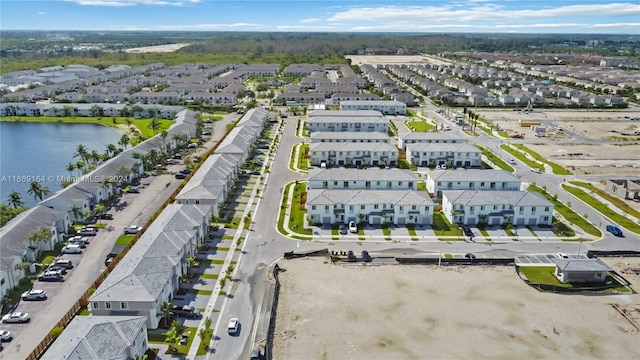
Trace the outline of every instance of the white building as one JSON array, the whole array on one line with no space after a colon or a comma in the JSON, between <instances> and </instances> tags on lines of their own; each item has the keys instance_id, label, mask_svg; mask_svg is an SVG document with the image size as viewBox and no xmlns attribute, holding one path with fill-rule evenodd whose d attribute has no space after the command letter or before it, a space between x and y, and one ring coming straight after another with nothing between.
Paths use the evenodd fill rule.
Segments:
<instances>
[{"instance_id":1,"label":"white building","mask_svg":"<svg viewBox=\"0 0 640 360\"><path fill-rule=\"evenodd\" d=\"M441 198L442 191L449 190L508 190L517 191L521 189L521 180L514 175L504 170L459 169L457 170L439 170L427 172L427 176L426 185L427 191L437 198Z\"/></svg>"},{"instance_id":2,"label":"white building","mask_svg":"<svg viewBox=\"0 0 640 360\"><path fill-rule=\"evenodd\" d=\"M551 202L536 193L524 191L490 191L468 190L442 191L442 200L443 212L450 223L473 225L477 224L500 225L507 223L518 225L528 225L532 226L552 224L554 206Z\"/></svg>"},{"instance_id":3,"label":"white building","mask_svg":"<svg viewBox=\"0 0 640 360\"><path fill-rule=\"evenodd\" d=\"M319 132L312 132L310 135L310 139L312 143L323 142L335 143L336 142L351 142L374 143L390 143L391 139L388 134L381 132L325 132L321 131Z\"/></svg>"},{"instance_id":4,"label":"white building","mask_svg":"<svg viewBox=\"0 0 640 360\"><path fill-rule=\"evenodd\" d=\"M318 166L325 162L328 166L396 166L398 159L398 150L394 145L387 143L362 143L342 142L340 143L311 143L309 149L311 165Z\"/></svg>"},{"instance_id":5,"label":"white building","mask_svg":"<svg viewBox=\"0 0 640 360\"><path fill-rule=\"evenodd\" d=\"M380 116L375 116L357 117L353 116L343 117L323 117L310 117L307 123L307 125L309 132L378 132L387 133L389 120L387 118Z\"/></svg>"},{"instance_id":6,"label":"white building","mask_svg":"<svg viewBox=\"0 0 640 360\"><path fill-rule=\"evenodd\" d=\"M388 115L406 115L406 104L399 101L393 100L353 100L349 101L344 101L340 102L340 110L374 110L379 111L383 114Z\"/></svg>"},{"instance_id":7,"label":"white building","mask_svg":"<svg viewBox=\"0 0 640 360\"><path fill-rule=\"evenodd\" d=\"M404 150L407 145L421 143L434 143L438 144L451 143L467 143L466 139L463 138L458 135L451 132L411 132L399 137L398 142L398 147Z\"/></svg>"},{"instance_id":8,"label":"white building","mask_svg":"<svg viewBox=\"0 0 640 360\"><path fill-rule=\"evenodd\" d=\"M340 168L334 169L326 169L314 168L309 170L309 175L307 185L308 189L356 189L379 190L417 190L418 178L409 170L403 170L395 168L389 169L370 168L365 170Z\"/></svg>"},{"instance_id":9,"label":"white building","mask_svg":"<svg viewBox=\"0 0 640 360\"><path fill-rule=\"evenodd\" d=\"M464 143L447 143L443 144L431 143L418 143L406 146L406 158L409 164L419 166L427 166L432 167L438 165L445 165L449 167L481 167L481 158L482 152L476 147L470 144Z\"/></svg>"},{"instance_id":10,"label":"white building","mask_svg":"<svg viewBox=\"0 0 640 360\"><path fill-rule=\"evenodd\" d=\"M391 223L399 225L409 224L428 225L432 223L434 207L431 199L425 191L405 190L315 190L308 190L306 207L308 215L313 223L328 224L355 222L360 223L376 224Z\"/></svg>"}]
</instances>

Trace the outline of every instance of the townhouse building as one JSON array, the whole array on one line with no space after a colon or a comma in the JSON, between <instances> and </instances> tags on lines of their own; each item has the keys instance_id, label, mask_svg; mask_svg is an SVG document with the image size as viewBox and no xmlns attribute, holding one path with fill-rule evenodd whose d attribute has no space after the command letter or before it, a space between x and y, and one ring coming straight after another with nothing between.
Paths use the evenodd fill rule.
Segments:
<instances>
[{"instance_id":1,"label":"townhouse building","mask_svg":"<svg viewBox=\"0 0 640 360\"><path fill-rule=\"evenodd\" d=\"M473 225L479 224L498 225L509 223L516 225L521 225L535 226L552 224L554 206L551 202L536 193L524 191L493 191L471 190L442 191L442 200L443 212L450 223Z\"/></svg>"},{"instance_id":2,"label":"townhouse building","mask_svg":"<svg viewBox=\"0 0 640 360\"><path fill-rule=\"evenodd\" d=\"M380 111L372 110L312 110L307 113L308 118L331 117L382 117L382 113Z\"/></svg>"},{"instance_id":3,"label":"townhouse building","mask_svg":"<svg viewBox=\"0 0 640 360\"><path fill-rule=\"evenodd\" d=\"M427 166L431 167L439 165L445 165L449 167L481 167L481 158L482 152L476 147L470 144L464 143L446 143L442 144L432 143L418 143L406 145L406 158L409 164L417 166Z\"/></svg>"},{"instance_id":4,"label":"townhouse building","mask_svg":"<svg viewBox=\"0 0 640 360\"><path fill-rule=\"evenodd\" d=\"M427 172L426 189L434 198L442 198L442 191L455 190L485 190L517 191L521 189L521 180L513 174L503 170L490 170L472 169L460 170L439 170Z\"/></svg>"},{"instance_id":5,"label":"townhouse building","mask_svg":"<svg viewBox=\"0 0 640 360\"><path fill-rule=\"evenodd\" d=\"M278 94L274 100L276 103L284 105L304 105L323 104L325 101L325 97L323 94L309 93L300 93L286 92Z\"/></svg>"},{"instance_id":6,"label":"townhouse building","mask_svg":"<svg viewBox=\"0 0 640 360\"><path fill-rule=\"evenodd\" d=\"M417 190L418 178L409 170L404 170L395 168L387 169L372 168L363 170L339 168L335 169L326 169L314 168L309 171L307 186L308 190L315 189L332 189L330 190L343 189L388 190Z\"/></svg>"},{"instance_id":7,"label":"townhouse building","mask_svg":"<svg viewBox=\"0 0 640 360\"><path fill-rule=\"evenodd\" d=\"M186 259L195 255L198 245L202 244L208 232L208 227L212 213L209 205L193 205L169 204L140 237L136 243L93 294L89 297L91 315L108 316L143 316L146 320L146 328L156 329L163 316L162 303L173 299L175 291L179 289L180 279L187 270Z\"/></svg>"},{"instance_id":8,"label":"townhouse building","mask_svg":"<svg viewBox=\"0 0 640 360\"><path fill-rule=\"evenodd\" d=\"M398 148L405 149L407 145L425 143L434 143L438 144L453 143L461 144L468 142L460 136L451 132L444 132L440 133L434 132L411 132L403 135L399 136L398 141Z\"/></svg>"},{"instance_id":9,"label":"townhouse building","mask_svg":"<svg viewBox=\"0 0 640 360\"><path fill-rule=\"evenodd\" d=\"M369 101L361 100L353 100L351 101L344 101L340 103L340 110L374 110L379 111L383 114L388 115L406 115L406 104L398 101L392 100L373 100Z\"/></svg>"},{"instance_id":10,"label":"townhouse building","mask_svg":"<svg viewBox=\"0 0 640 360\"><path fill-rule=\"evenodd\" d=\"M321 132L312 132L310 135L310 139L311 143L324 142L332 143L333 142L352 142L375 143L390 143L391 138L386 133L380 132Z\"/></svg>"},{"instance_id":11,"label":"townhouse building","mask_svg":"<svg viewBox=\"0 0 640 360\"><path fill-rule=\"evenodd\" d=\"M75 316L62 333L40 358L42 360L60 360L117 359L130 360L143 358L149 346L147 338L146 318L138 316Z\"/></svg>"},{"instance_id":12,"label":"townhouse building","mask_svg":"<svg viewBox=\"0 0 640 360\"><path fill-rule=\"evenodd\" d=\"M318 224L325 224L347 223L351 221L376 225L391 223L398 225L412 224L419 225L428 225L432 223L434 207L432 200L425 192L412 190L350 190L312 189L307 192L306 209L311 222Z\"/></svg>"},{"instance_id":13,"label":"townhouse building","mask_svg":"<svg viewBox=\"0 0 640 360\"><path fill-rule=\"evenodd\" d=\"M307 122L307 127L310 132L378 132L387 133L389 124L389 118L378 116L368 117L344 116L328 117L322 116L320 117L310 116Z\"/></svg>"},{"instance_id":14,"label":"townhouse building","mask_svg":"<svg viewBox=\"0 0 640 360\"><path fill-rule=\"evenodd\" d=\"M329 166L396 166L398 161L398 151L396 147L389 143L357 143L353 142L325 143L311 143L309 148L310 160L312 166L321 166L322 162Z\"/></svg>"}]
</instances>

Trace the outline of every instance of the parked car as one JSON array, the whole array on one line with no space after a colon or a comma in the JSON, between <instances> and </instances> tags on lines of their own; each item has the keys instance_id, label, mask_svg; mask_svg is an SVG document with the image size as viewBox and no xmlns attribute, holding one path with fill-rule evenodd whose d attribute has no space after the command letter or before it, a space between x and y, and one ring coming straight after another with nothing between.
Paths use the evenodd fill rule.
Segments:
<instances>
[{"instance_id":1,"label":"parked car","mask_svg":"<svg viewBox=\"0 0 640 360\"><path fill-rule=\"evenodd\" d=\"M355 221L350 221L348 225L350 233L357 233L358 231L357 225L356 225Z\"/></svg>"},{"instance_id":2,"label":"parked car","mask_svg":"<svg viewBox=\"0 0 640 360\"><path fill-rule=\"evenodd\" d=\"M372 261L372 257L370 255L367 250L363 250L361 253L361 257L364 262L370 262Z\"/></svg>"},{"instance_id":3,"label":"parked car","mask_svg":"<svg viewBox=\"0 0 640 360\"><path fill-rule=\"evenodd\" d=\"M357 258L352 250L349 250L347 253L347 260L350 262L356 262L357 260Z\"/></svg>"},{"instance_id":4,"label":"parked car","mask_svg":"<svg viewBox=\"0 0 640 360\"><path fill-rule=\"evenodd\" d=\"M347 234L347 227L343 224L342 223L339 227L339 233L345 235L343 234Z\"/></svg>"},{"instance_id":5,"label":"parked car","mask_svg":"<svg viewBox=\"0 0 640 360\"><path fill-rule=\"evenodd\" d=\"M239 319L235 318L231 318L228 324L228 333L231 334L236 334L239 330L240 324Z\"/></svg>"},{"instance_id":6,"label":"parked car","mask_svg":"<svg viewBox=\"0 0 640 360\"><path fill-rule=\"evenodd\" d=\"M83 236L95 236L97 235L97 231L90 228L83 228L77 232L78 235Z\"/></svg>"},{"instance_id":7,"label":"parked car","mask_svg":"<svg viewBox=\"0 0 640 360\"><path fill-rule=\"evenodd\" d=\"M132 225L124 228L124 234L137 234L141 229L141 227L136 225Z\"/></svg>"},{"instance_id":8,"label":"parked car","mask_svg":"<svg viewBox=\"0 0 640 360\"><path fill-rule=\"evenodd\" d=\"M256 349L253 349L250 356L250 360L262 360L263 358L260 349L254 348Z\"/></svg>"},{"instance_id":9,"label":"parked car","mask_svg":"<svg viewBox=\"0 0 640 360\"><path fill-rule=\"evenodd\" d=\"M516 160L512 158L508 160L509 163L513 165L517 164Z\"/></svg>"},{"instance_id":10,"label":"parked car","mask_svg":"<svg viewBox=\"0 0 640 360\"><path fill-rule=\"evenodd\" d=\"M606 228L606 230L615 236L620 237L624 236L623 235L623 233L619 227L612 225L607 225Z\"/></svg>"},{"instance_id":11,"label":"parked car","mask_svg":"<svg viewBox=\"0 0 640 360\"><path fill-rule=\"evenodd\" d=\"M476 260L476 256L472 253L467 253L466 255L465 253L465 258L469 260L474 261Z\"/></svg>"},{"instance_id":12,"label":"parked car","mask_svg":"<svg viewBox=\"0 0 640 360\"><path fill-rule=\"evenodd\" d=\"M67 269L72 269L74 266L71 260L63 259L58 259L54 264L54 265L63 267Z\"/></svg>"},{"instance_id":13,"label":"parked car","mask_svg":"<svg viewBox=\"0 0 640 360\"><path fill-rule=\"evenodd\" d=\"M557 255L558 258L563 259L569 259L568 255L564 253L560 252L558 252Z\"/></svg>"},{"instance_id":14,"label":"parked car","mask_svg":"<svg viewBox=\"0 0 640 360\"><path fill-rule=\"evenodd\" d=\"M98 214L94 217L97 219L106 220L111 220L113 219L113 215L109 213L100 213L102 214Z\"/></svg>"},{"instance_id":15,"label":"parked car","mask_svg":"<svg viewBox=\"0 0 640 360\"><path fill-rule=\"evenodd\" d=\"M170 311L173 315L177 317L181 317L191 319L196 319L201 317L201 313L196 309L192 306L184 305L186 306L173 306L173 307Z\"/></svg>"},{"instance_id":16,"label":"parked car","mask_svg":"<svg viewBox=\"0 0 640 360\"><path fill-rule=\"evenodd\" d=\"M83 241L79 239L74 239L76 240L70 240L66 243L69 245L77 245L82 249L86 248L86 247L88 243Z\"/></svg>"},{"instance_id":17,"label":"parked car","mask_svg":"<svg viewBox=\"0 0 640 360\"><path fill-rule=\"evenodd\" d=\"M193 149L198 147L198 144L196 143L191 143L186 147L189 149Z\"/></svg>"},{"instance_id":18,"label":"parked car","mask_svg":"<svg viewBox=\"0 0 640 360\"><path fill-rule=\"evenodd\" d=\"M22 292L21 298L22 300L27 301L35 301L46 300L47 298L46 292L43 290L34 290L27 291L23 293Z\"/></svg>"},{"instance_id":19,"label":"parked car","mask_svg":"<svg viewBox=\"0 0 640 360\"><path fill-rule=\"evenodd\" d=\"M127 191L127 193L138 193L140 192L138 187L130 187Z\"/></svg>"},{"instance_id":20,"label":"parked car","mask_svg":"<svg viewBox=\"0 0 640 360\"><path fill-rule=\"evenodd\" d=\"M186 179L187 177L188 176L182 173L176 173L175 176L176 179Z\"/></svg>"},{"instance_id":21,"label":"parked car","mask_svg":"<svg viewBox=\"0 0 640 360\"><path fill-rule=\"evenodd\" d=\"M13 338L10 331L4 330L0 330L0 341L3 342L8 342L12 340Z\"/></svg>"},{"instance_id":22,"label":"parked car","mask_svg":"<svg viewBox=\"0 0 640 360\"><path fill-rule=\"evenodd\" d=\"M536 168L532 168L531 171L538 174L541 174L542 172L540 169Z\"/></svg>"},{"instance_id":23,"label":"parked car","mask_svg":"<svg viewBox=\"0 0 640 360\"><path fill-rule=\"evenodd\" d=\"M2 317L2 322L5 323L26 323L30 322L30 318L28 314L29 313L19 312L15 312L7 314L6 315Z\"/></svg>"},{"instance_id":24,"label":"parked car","mask_svg":"<svg viewBox=\"0 0 640 360\"><path fill-rule=\"evenodd\" d=\"M78 245L72 244L68 244L61 249L61 253L64 254L81 254L82 252L82 248Z\"/></svg>"},{"instance_id":25,"label":"parked car","mask_svg":"<svg viewBox=\"0 0 640 360\"><path fill-rule=\"evenodd\" d=\"M464 224L462 225L462 229L466 237L467 236L472 237L474 235L471 229L468 225Z\"/></svg>"},{"instance_id":26,"label":"parked car","mask_svg":"<svg viewBox=\"0 0 640 360\"><path fill-rule=\"evenodd\" d=\"M57 272L55 271L47 271L43 273L39 275L38 275L37 279L40 281L50 282L61 281L63 280L63 276Z\"/></svg>"},{"instance_id":27,"label":"parked car","mask_svg":"<svg viewBox=\"0 0 640 360\"><path fill-rule=\"evenodd\" d=\"M181 170L180 169L180 173L187 175L185 174L189 174L193 171L190 169L186 168Z\"/></svg>"},{"instance_id":28,"label":"parked car","mask_svg":"<svg viewBox=\"0 0 640 360\"><path fill-rule=\"evenodd\" d=\"M55 272L61 275L66 275L67 273L66 268L61 266L52 265L48 267L46 271L49 272Z\"/></svg>"}]
</instances>

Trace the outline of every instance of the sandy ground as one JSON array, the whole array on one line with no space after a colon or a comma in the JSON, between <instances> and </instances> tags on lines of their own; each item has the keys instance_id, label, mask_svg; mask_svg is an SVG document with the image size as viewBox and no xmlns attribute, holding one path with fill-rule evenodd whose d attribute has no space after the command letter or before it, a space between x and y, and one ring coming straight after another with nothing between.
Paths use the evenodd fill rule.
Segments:
<instances>
[{"instance_id":1,"label":"sandy ground","mask_svg":"<svg viewBox=\"0 0 640 360\"><path fill-rule=\"evenodd\" d=\"M178 50L189 45L189 43L180 43L176 44L172 44L152 46L143 47L126 49L125 52L130 53L160 53L173 52Z\"/></svg>"},{"instance_id":2,"label":"sandy ground","mask_svg":"<svg viewBox=\"0 0 640 360\"><path fill-rule=\"evenodd\" d=\"M380 64L382 65L425 64L446 65L450 63L434 57L419 55L347 55L346 58L351 60L354 65L369 64L375 66Z\"/></svg>"},{"instance_id":3,"label":"sandy ground","mask_svg":"<svg viewBox=\"0 0 640 360\"><path fill-rule=\"evenodd\" d=\"M608 304L617 303L640 308L640 295L606 296L559 295L539 292L525 285L516 274L513 267L468 267L402 266L398 265L370 266L329 265L322 258L285 261L278 263L287 271L280 274L281 288L275 333L274 359L455 359L459 358L528 359L594 358L640 359L637 344L640 334L632 331L631 325Z\"/></svg>"}]
</instances>

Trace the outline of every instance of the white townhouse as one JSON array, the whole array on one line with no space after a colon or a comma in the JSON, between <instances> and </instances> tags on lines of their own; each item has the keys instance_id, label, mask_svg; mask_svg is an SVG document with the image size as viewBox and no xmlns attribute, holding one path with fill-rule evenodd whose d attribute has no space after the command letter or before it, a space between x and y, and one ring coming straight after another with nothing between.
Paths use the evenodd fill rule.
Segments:
<instances>
[{"instance_id":1,"label":"white townhouse","mask_svg":"<svg viewBox=\"0 0 640 360\"><path fill-rule=\"evenodd\" d=\"M307 124L309 132L378 132L387 133L389 121L387 118L375 116L373 117L358 117L350 116L348 117L309 117Z\"/></svg>"},{"instance_id":2,"label":"white townhouse","mask_svg":"<svg viewBox=\"0 0 640 360\"><path fill-rule=\"evenodd\" d=\"M340 168L334 169L326 169L314 168L309 170L309 175L307 185L307 189L356 189L379 190L417 190L418 179L413 172L396 168L386 169L373 168L361 170Z\"/></svg>"},{"instance_id":3,"label":"white townhouse","mask_svg":"<svg viewBox=\"0 0 640 360\"><path fill-rule=\"evenodd\" d=\"M175 202L178 204L186 204L207 205L211 207L212 214L216 215L220 213L220 205L226 201L227 197L237 178L238 172L242 164L240 155L234 154L224 154L214 153L205 160L196 173L194 173L188 182L176 197Z\"/></svg>"},{"instance_id":4,"label":"white townhouse","mask_svg":"<svg viewBox=\"0 0 640 360\"><path fill-rule=\"evenodd\" d=\"M195 255L198 247L206 238L211 217L211 207L206 205L191 205L171 204L165 208L103 282L89 298L91 315L113 315L145 316L147 328L156 329L163 316L161 308L163 302L172 300L175 292L180 287L180 277L187 272L186 259Z\"/></svg>"},{"instance_id":5,"label":"white townhouse","mask_svg":"<svg viewBox=\"0 0 640 360\"><path fill-rule=\"evenodd\" d=\"M398 159L398 150L394 145L387 143L364 143L342 142L340 143L310 143L309 150L311 165L315 166L319 166L324 163L329 166L393 166L397 165Z\"/></svg>"},{"instance_id":6,"label":"white townhouse","mask_svg":"<svg viewBox=\"0 0 640 360\"><path fill-rule=\"evenodd\" d=\"M322 131L318 132L312 132L310 135L310 139L311 143L325 142L329 143L348 142L377 143L390 143L391 138L388 134L381 132L325 132Z\"/></svg>"},{"instance_id":7,"label":"white townhouse","mask_svg":"<svg viewBox=\"0 0 640 360\"><path fill-rule=\"evenodd\" d=\"M57 360L120 359L125 360L142 359L149 347L145 318L138 316L75 316L64 329L62 333L40 358L42 360Z\"/></svg>"},{"instance_id":8,"label":"white townhouse","mask_svg":"<svg viewBox=\"0 0 640 360\"><path fill-rule=\"evenodd\" d=\"M312 110L307 113L308 118L325 117L356 117L360 118L365 117L383 117L382 113L380 111L372 110Z\"/></svg>"},{"instance_id":9,"label":"white townhouse","mask_svg":"<svg viewBox=\"0 0 640 360\"><path fill-rule=\"evenodd\" d=\"M443 212L450 223L473 225L479 224L500 225L508 223L533 226L552 224L554 207L552 203L537 193L525 191L493 191L471 190L442 191L442 200Z\"/></svg>"},{"instance_id":10,"label":"white townhouse","mask_svg":"<svg viewBox=\"0 0 640 360\"><path fill-rule=\"evenodd\" d=\"M351 221L376 225L390 223L401 225L407 224L428 225L432 223L433 217L434 205L427 193L423 191L406 190L334 190L313 189L308 191L306 209L312 223L324 224L347 223Z\"/></svg>"},{"instance_id":11,"label":"white townhouse","mask_svg":"<svg viewBox=\"0 0 640 360\"><path fill-rule=\"evenodd\" d=\"M227 135L222 142L219 143L218 147L215 151L215 153L222 154L231 154L240 156L240 160L242 164L247 160L252 149L252 147L261 132L259 128L244 126L233 128Z\"/></svg>"},{"instance_id":12,"label":"white townhouse","mask_svg":"<svg viewBox=\"0 0 640 360\"><path fill-rule=\"evenodd\" d=\"M406 158L409 164L420 166L427 166L446 165L449 167L481 167L481 158L482 152L476 147L470 144L464 143L447 143L443 144L429 143L418 143L406 146Z\"/></svg>"},{"instance_id":13,"label":"white townhouse","mask_svg":"<svg viewBox=\"0 0 640 360\"><path fill-rule=\"evenodd\" d=\"M406 115L406 104L399 101L393 100L353 100L349 101L344 101L340 102L340 110L375 110L379 111L383 114L388 115Z\"/></svg>"},{"instance_id":14,"label":"white townhouse","mask_svg":"<svg viewBox=\"0 0 640 360\"><path fill-rule=\"evenodd\" d=\"M407 145L421 143L434 143L438 144L451 143L467 143L466 139L463 138L458 135L451 132L410 132L399 137L398 142L398 148L405 149Z\"/></svg>"},{"instance_id":15,"label":"white townhouse","mask_svg":"<svg viewBox=\"0 0 640 360\"><path fill-rule=\"evenodd\" d=\"M503 170L461 169L455 170L439 170L427 172L426 189L434 198L441 198L443 191L454 190L493 190L506 191L504 190L519 191L521 188L521 180L513 174Z\"/></svg>"}]
</instances>

